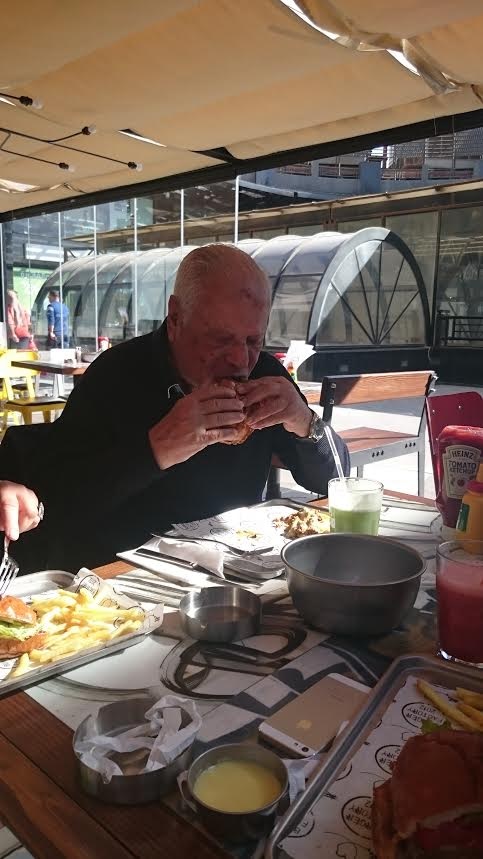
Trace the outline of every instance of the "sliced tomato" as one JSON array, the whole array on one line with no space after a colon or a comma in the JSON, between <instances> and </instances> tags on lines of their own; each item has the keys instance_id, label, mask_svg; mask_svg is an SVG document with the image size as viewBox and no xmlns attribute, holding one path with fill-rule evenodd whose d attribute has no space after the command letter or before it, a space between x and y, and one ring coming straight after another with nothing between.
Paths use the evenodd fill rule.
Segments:
<instances>
[{"instance_id":1,"label":"sliced tomato","mask_svg":"<svg viewBox=\"0 0 483 859\"><path fill-rule=\"evenodd\" d=\"M452 847L456 846L468 848L479 848L483 852L483 821L479 819L474 821L469 818L462 818L458 820L444 823L435 829L425 828L419 828L415 835L415 839L418 846L425 850L434 850L443 847Z\"/></svg>"}]
</instances>

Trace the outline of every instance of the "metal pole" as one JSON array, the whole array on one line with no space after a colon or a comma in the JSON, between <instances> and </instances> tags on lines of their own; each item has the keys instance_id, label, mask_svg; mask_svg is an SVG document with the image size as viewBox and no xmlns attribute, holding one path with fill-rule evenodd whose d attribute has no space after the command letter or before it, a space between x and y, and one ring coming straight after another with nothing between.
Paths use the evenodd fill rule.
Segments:
<instances>
[{"instance_id":1,"label":"metal pole","mask_svg":"<svg viewBox=\"0 0 483 859\"><path fill-rule=\"evenodd\" d=\"M180 244L181 250L184 246L184 189L181 189L180 200Z\"/></svg>"},{"instance_id":2,"label":"metal pole","mask_svg":"<svg viewBox=\"0 0 483 859\"><path fill-rule=\"evenodd\" d=\"M238 242L238 236L239 232L238 228L239 210L239 176L237 175L235 182L235 200L234 223L234 243L237 244Z\"/></svg>"},{"instance_id":3,"label":"metal pole","mask_svg":"<svg viewBox=\"0 0 483 859\"><path fill-rule=\"evenodd\" d=\"M134 254L135 252L134 261L133 295L134 309L134 337L138 336L138 281L137 277L138 273L137 266L137 257L136 253L138 249L137 238L137 197L134 200Z\"/></svg>"},{"instance_id":4,"label":"metal pole","mask_svg":"<svg viewBox=\"0 0 483 859\"><path fill-rule=\"evenodd\" d=\"M60 335L61 339L61 343L60 348L63 350L64 346L63 307L62 309L63 301L63 274L62 270L63 262L62 241L61 228L61 214L59 211L58 216L58 230L59 252L60 263L59 268L59 276L60 298L60 315L61 331Z\"/></svg>"},{"instance_id":5,"label":"metal pole","mask_svg":"<svg viewBox=\"0 0 483 859\"><path fill-rule=\"evenodd\" d=\"M95 330L94 332L95 336L95 341L94 350L99 349L99 320L98 316L99 312L98 301L98 278L97 273L98 269L97 250L97 206L93 205L93 222L94 244L94 308Z\"/></svg>"}]
</instances>

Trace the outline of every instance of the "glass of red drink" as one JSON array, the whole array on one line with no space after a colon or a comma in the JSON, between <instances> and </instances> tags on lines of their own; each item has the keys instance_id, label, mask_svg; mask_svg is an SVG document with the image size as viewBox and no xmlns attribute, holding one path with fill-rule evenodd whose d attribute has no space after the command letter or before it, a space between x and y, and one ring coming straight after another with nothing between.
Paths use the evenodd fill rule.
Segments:
<instances>
[{"instance_id":1,"label":"glass of red drink","mask_svg":"<svg viewBox=\"0 0 483 859\"><path fill-rule=\"evenodd\" d=\"M483 541L462 540L442 543L437 549L437 569L436 578L438 611L439 653L442 657L483 668Z\"/></svg>"}]
</instances>

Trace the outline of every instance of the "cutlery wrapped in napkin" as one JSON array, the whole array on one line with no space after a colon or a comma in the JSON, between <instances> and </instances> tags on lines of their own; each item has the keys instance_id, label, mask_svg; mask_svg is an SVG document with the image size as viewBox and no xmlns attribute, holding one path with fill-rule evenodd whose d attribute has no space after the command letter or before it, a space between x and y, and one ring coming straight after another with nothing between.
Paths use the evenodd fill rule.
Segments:
<instances>
[{"instance_id":1,"label":"cutlery wrapped in napkin","mask_svg":"<svg viewBox=\"0 0 483 859\"><path fill-rule=\"evenodd\" d=\"M201 718L193 701L172 695L165 695L146 711L145 716L146 721L114 735L98 735L95 730L95 716L89 716L91 732L87 724L88 737L81 740L74 739L74 751L84 765L100 773L105 784L109 783L113 776L138 775L165 767L173 761L192 744L201 726Z\"/></svg>"},{"instance_id":2,"label":"cutlery wrapped in napkin","mask_svg":"<svg viewBox=\"0 0 483 859\"><path fill-rule=\"evenodd\" d=\"M190 584L202 586L209 575L224 578L223 568L224 558L222 548L215 544L207 543L194 543L167 537L153 537L138 548L118 553L118 557L133 564L163 575L166 578L183 578Z\"/></svg>"}]
</instances>

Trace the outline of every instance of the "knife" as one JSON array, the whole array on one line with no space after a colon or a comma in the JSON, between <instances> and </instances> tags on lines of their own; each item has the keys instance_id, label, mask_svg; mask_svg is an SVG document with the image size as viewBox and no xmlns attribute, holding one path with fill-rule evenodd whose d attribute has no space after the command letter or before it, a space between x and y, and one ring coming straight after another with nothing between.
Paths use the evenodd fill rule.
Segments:
<instances>
[{"instance_id":1,"label":"knife","mask_svg":"<svg viewBox=\"0 0 483 859\"><path fill-rule=\"evenodd\" d=\"M155 560L159 560L194 571L203 573L213 577L212 571L193 561L189 561L185 559L178 558L161 552L157 550L152 550L145 548L143 549L136 549L134 554L137 555Z\"/></svg>"}]
</instances>

